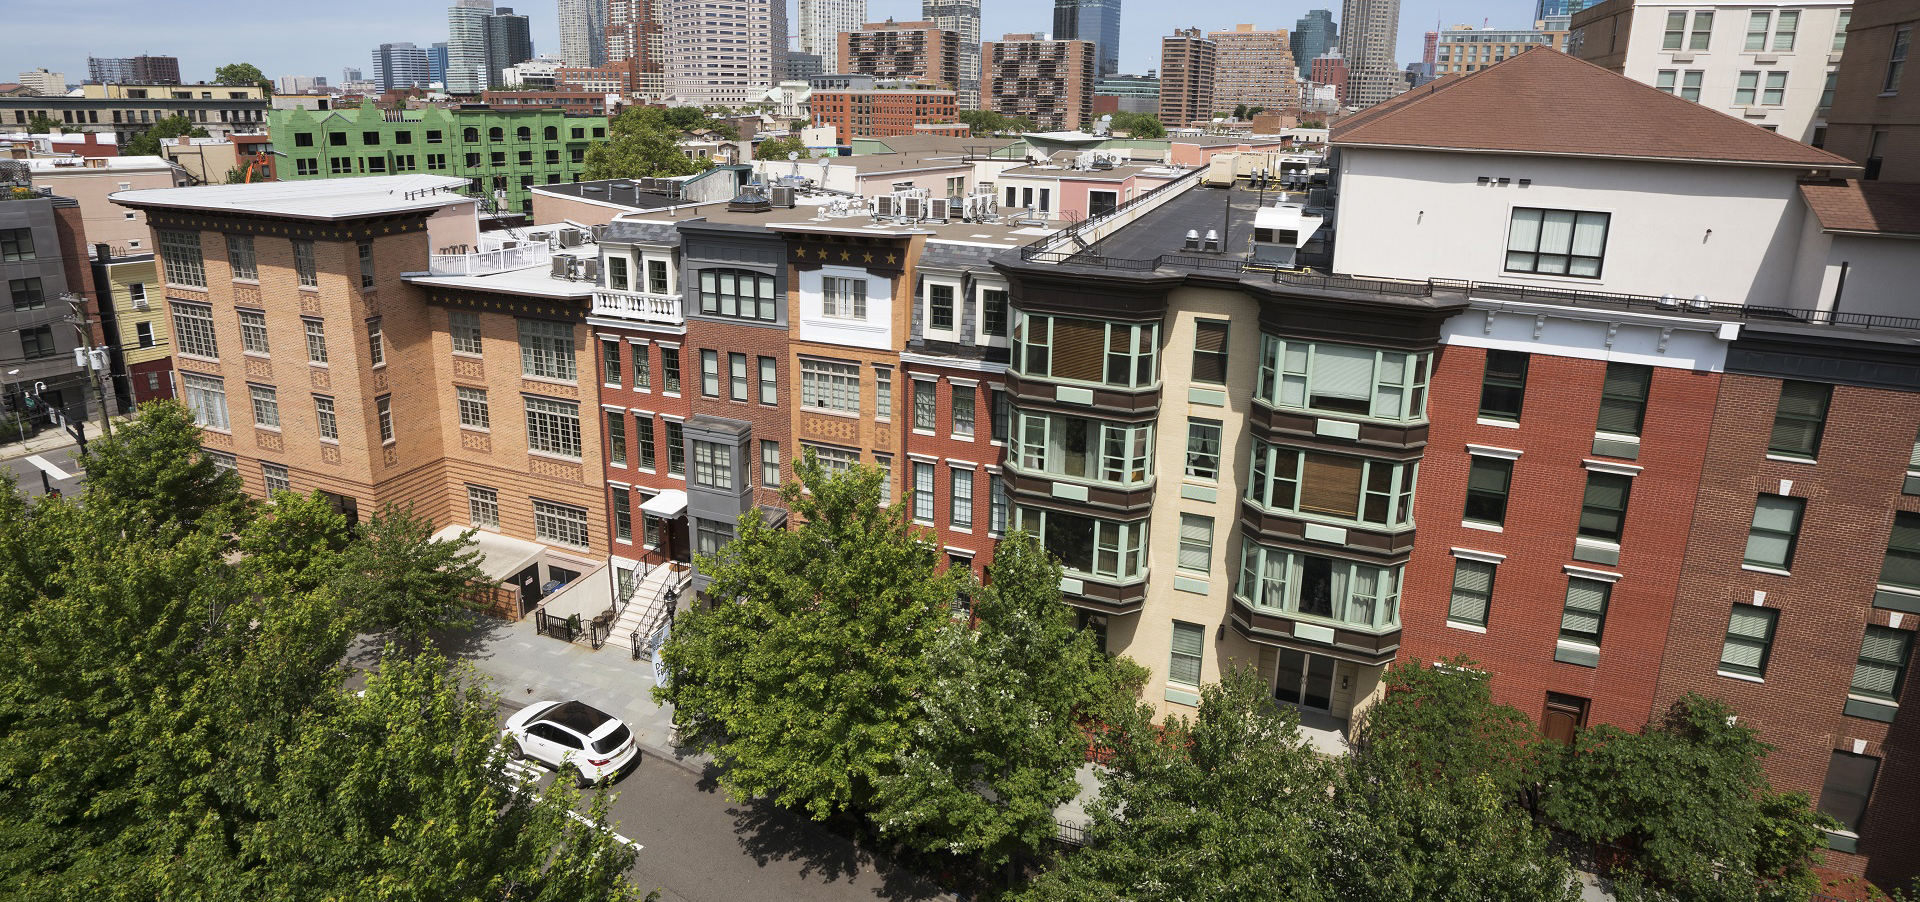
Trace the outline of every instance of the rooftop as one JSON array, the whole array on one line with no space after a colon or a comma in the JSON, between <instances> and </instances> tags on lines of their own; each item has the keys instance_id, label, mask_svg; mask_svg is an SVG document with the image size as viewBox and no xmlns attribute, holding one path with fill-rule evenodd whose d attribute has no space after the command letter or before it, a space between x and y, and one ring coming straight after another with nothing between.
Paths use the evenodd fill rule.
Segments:
<instances>
[{"instance_id":1,"label":"rooftop","mask_svg":"<svg viewBox=\"0 0 1920 902\"><path fill-rule=\"evenodd\" d=\"M415 211L426 211L474 200L457 192L468 184L465 178L415 174L127 191L110 194L110 199L123 206L206 210L312 220L336 220Z\"/></svg>"},{"instance_id":2,"label":"rooftop","mask_svg":"<svg viewBox=\"0 0 1920 902\"><path fill-rule=\"evenodd\" d=\"M1824 183L1803 183L1800 187L1803 196L1826 232L1874 233L1886 237L1920 238L1920 184L1851 180L1840 180Z\"/></svg>"},{"instance_id":3,"label":"rooftop","mask_svg":"<svg viewBox=\"0 0 1920 902\"><path fill-rule=\"evenodd\" d=\"M25 161L33 172L39 173L43 172L59 174L85 170L155 170L170 171L175 167L168 160L157 156L114 156L85 158L79 157L51 158L31 158Z\"/></svg>"},{"instance_id":4,"label":"rooftop","mask_svg":"<svg viewBox=\"0 0 1920 902\"><path fill-rule=\"evenodd\" d=\"M1122 181L1139 176L1170 178L1180 175L1181 171L1157 164L1120 163L1105 169L1075 169L1053 164L1034 164L1010 168L1001 172L1001 177L1063 178L1068 179L1100 181Z\"/></svg>"},{"instance_id":5,"label":"rooftop","mask_svg":"<svg viewBox=\"0 0 1920 902\"><path fill-rule=\"evenodd\" d=\"M1548 48L1534 48L1468 75L1441 79L1334 124L1332 142L1342 146L1590 157L1852 171L1859 167L1851 161Z\"/></svg>"},{"instance_id":6,"label":"rooftop","mask_svg":"<svg viewBox=\"0 0 1920 902\"><path fill-rule=\"evenodd\" d=\"M887 236L926 235L929 241L973 245L1000 250L1014 250L1055 230L1041 227L1015 227L1009 219L998 222L967 222L959 220L922 220L911 223L877 219L865 211L868 207L835 207L829 198L801 196L795 208L777 208L761 213L715 209L702 211L701 220L718 225L763 227L780 231L816 232L820 231ZM618 221L629 223L659 223L687 221L695 217L683 216L656 217L643 212L625 215Z\"/></svg>"}]
</instances>

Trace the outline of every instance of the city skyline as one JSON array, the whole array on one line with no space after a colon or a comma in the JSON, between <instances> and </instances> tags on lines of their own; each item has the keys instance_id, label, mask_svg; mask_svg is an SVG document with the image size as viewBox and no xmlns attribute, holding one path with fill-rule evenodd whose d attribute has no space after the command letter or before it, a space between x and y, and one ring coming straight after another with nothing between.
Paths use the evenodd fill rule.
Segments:
<instances>
[{"instance_id":1,"label":"city skyline","mask_svg":"<svg viewBox=\"0 0 1920 902\"><path fill-rule=\"evenodd\" d=\"M76 83L85 77L87 56L130 57L144 53L179 57L183 82L210 80L216 67L234 62L253 62L270 78L292 75L336 76L342 67L366 68L368 49L381 43L411 42L423 48L447 40L447 1L400 7L371 0L343 0L324 9L289 8L272 21L231 20L215 31L200 25L217 10L208 0L183 0L181 15L130 27L122 6L101 0L79 0L59 5L31 5L15 12L12 27L0 36L0 55L16 72L42 68L65 74ZM1333 3L1304 2L1276 7L1243 3L1218 8L1205 18L1187 10L1134 1L1125 3L1125 24L1120 43L1119 70L1136 75L1159 67L1160 40L1176 28L1197 27L1210 32L1243 23L1288 29L1311 8L1340 9ZM1422 37L1437 17L1446 26L1461 23L1513 28L1530 26L1535 7L1533 0L1506 0L1469 7L1440 0L1403 0L1395 60L1402 66L1420 59ZM1008 33L1052 33L1053 4L984 0L981 30L983 41ZM516 14L529 16L535 48L560 48L557 6L552 0L514 5ZM910 21L921 18L921 0L868 0L868 19ZM797 8L789 0L789 31L797 30Z\"/></svg>"}]
</instances>

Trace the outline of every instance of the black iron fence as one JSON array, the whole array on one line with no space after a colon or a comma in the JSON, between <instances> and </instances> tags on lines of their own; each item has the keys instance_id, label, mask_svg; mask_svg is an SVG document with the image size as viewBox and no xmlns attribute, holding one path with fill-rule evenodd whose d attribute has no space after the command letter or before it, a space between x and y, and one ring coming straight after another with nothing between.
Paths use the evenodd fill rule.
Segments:
<instances>
[{"instance_id":1,"label":"black iron fence","mask_svg":"<svg viewBox=\"0 0 1920 902\"><path fill-rule=\"evenodd\" d=\"M571 642L575 641L581 632L580 624L578 616L561 617L549 614L545 608L535 610L536 630L538 634Z\"/></svg>"}]
</instances>

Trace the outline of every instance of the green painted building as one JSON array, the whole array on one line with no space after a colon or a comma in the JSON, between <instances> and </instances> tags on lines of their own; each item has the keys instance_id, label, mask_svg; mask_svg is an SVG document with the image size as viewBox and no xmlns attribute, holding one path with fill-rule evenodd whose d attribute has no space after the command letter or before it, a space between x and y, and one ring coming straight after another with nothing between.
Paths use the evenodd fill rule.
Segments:
<instances>
[{"instance_id":1,"label":"green painted building","mask_svg":"<svg viewBox=\"0 0 1920 902\"><path fill-rule=\"evenodd\" d=\"M470 195L497 200L500 212L531 212L531 186L581 181L587 147L606 138L608 121L604 116L567 116L560 109L524 110L426 108L414 110L383 110L368 102L356 108L327 111L272 110L268 118L273 150L286 156L275 164L279 179L290 180L424 172L468 178Z\"/></svg>"}]
</instances>

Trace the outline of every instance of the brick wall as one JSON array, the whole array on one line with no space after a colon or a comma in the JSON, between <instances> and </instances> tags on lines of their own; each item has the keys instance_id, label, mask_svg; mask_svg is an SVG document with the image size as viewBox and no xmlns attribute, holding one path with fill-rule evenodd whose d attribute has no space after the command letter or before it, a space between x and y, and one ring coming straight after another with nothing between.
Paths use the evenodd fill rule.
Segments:
<instances>
[{"instance_id":1,"label":"brick wall","mask_svg":"<svg viewBox=\"0 0 1920 902\"><path fill-rule=\"evenodd\" d=\"M691 415L690 404L685 393L666 394L659 341L683 342L681 335L641 329L600 329L596 329L596 341L616 343L620 350L620 386L608 386L601 371L598 392L602 418L608 408L620 408L626 417L627 445L624 460L612 456L610 447L602 450L606 457L605 480L632 486L630 501L634 533L631 543L612 538L612 553L619 557L656 564L665 561L665 548L645 548L642 515L639 511L643 493L649 495L667 489L686 490L685 478L668 473L664 415L685 419ZM651 422L655 456L650 466L642 463L639 422ZM643 389L635 381L636 358L646 359L650 383ZM613 537L611 495L609 491L608 506L608 531ZM604 343L595 345L604 355Z\"/></svg>"},{"instance_id":2,"label":"brick wall","mask_svg":"<svg viewBox=\"0 0 1920 902\"><path fill-rule=\"evenodd\" d=\"M1779 379L1729 374L1721 382L1698 507L1655 701L1661 709L1687 691L1725 699L1776 748L1765 764L1775 787L1819 796L1833 750L1880 756L1881 769L1862 829L1859 855L1828 854L1830 868L1883 877L1920 872L1920 762L1920 718L1904 713L1891 724L1842 714L1866 625L1913 627L1916 618L1871 606L1895 511L1920 511L1920 498L1900 492L1914 436L1920 425L1920 394L1836 385L1816 463L1768 459L1766 450L1781 386ZM1798 497L1807 502L1789 575L1743 568L1743 557L1758 494ZM1731 609L1757 601L1779 612L1763 683L1724 676L1717 672Z\"/></svg>"},{"instance_id":3,"label":"brick wall","mask_svg":"<svg viewBox=\"0 0 1920 902\"><path fill-rule=\"evenodd\" d=\"M1532 354L1519 429L1476 423L1486 353L1480 349L1446 345L1437 356L1429 403L1431 427L1416 498L1417 544L1404 578L1402 655L1425 662L1464 654L1492 672L1496 699L1539 718L1548 691L1591 699L1587 721L1639 729L1650 715L1710 422L1701 412L1711 409L1718 376L1670 368L1654 369L1639 460L1605 460L1644 467L1633 479L1618 567L1581 562L1571 558L1588 471L1581 462L1596 458L1591 448L1606 364L1601 361ZM1622 574L1611 590L1597 668L1554 661L1569 577L1567 565ZM1518 450L1504 531L1494 532L1462 526L1468 466L1468 443ZM1453 547L1501 554L1485 633L1449 627L1446 618L1454 569Z\"/></svg>"},{"instance_id":4,"label":"brick wall","mask_svg":"<svg viewBox=\"0 0 1920 902\"><path fill-rule=\"evenodd\" d=\"M894 408L893 427L903 441L906 457L895 461L895 504L904 504L909 518L913 511L913 462L930 463L934 466L933 519L919 522L931 530L935 541L948 553L970 558L975 574L983 574L990 563L997 534L990 532L990 477L998 475L1005 443L993 440L992 389L1004 389L1004 374L959 367L941 367L918 362L902 366L895 378L900 404ZM972 474L971 515L965 527L954 524L953 486L955 469ZM952 409L956 390L970 387L975 397L973 433L970 438L956 434ZM916 382L933 386L936 404L933 429L915 428L914 389Z\"/></svg>"}]
</instances>

